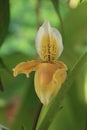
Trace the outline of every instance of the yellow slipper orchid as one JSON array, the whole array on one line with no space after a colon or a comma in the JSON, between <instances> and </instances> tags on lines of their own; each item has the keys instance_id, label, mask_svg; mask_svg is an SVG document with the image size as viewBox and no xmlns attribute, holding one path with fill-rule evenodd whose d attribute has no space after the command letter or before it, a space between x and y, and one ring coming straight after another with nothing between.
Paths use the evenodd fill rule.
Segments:
<instances>
[{"instance_id":1,"label":"yellow slipper orchid","mask_svg":"<svg viewBox=\"0 0 87 130\"><path fill-rule=\"evenodd\" d=\"M35 86L35 90L41 102L45 105L47 105L54 97L58 92L62 84L65 80L67 75L66 71L67 69L67 67L63 62L57 61L56 60L61 54L63 50L62 38L60 33L59 32L59 31L54 28L51 27L49 22L47 20L39 29L36 38L36 48L39 55L41 59L42 60L36 60L25 62L23 62L17 65L13 70L13 75L16 76L19 74L23 73L26 74L27 77L29 77L29 73L33 71L36 71L35 74L34 82Z\"/></svg>"}]
</instances>

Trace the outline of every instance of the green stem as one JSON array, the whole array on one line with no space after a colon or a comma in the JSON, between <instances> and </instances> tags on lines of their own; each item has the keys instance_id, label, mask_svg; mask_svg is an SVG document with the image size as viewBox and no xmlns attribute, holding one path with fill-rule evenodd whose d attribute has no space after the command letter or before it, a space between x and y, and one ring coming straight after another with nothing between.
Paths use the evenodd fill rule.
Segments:
<instances>
[{"instance_id":1,"label":"green stem","mask_svg":"<svg viewBox=\"0 0 87 130\"><path fill-rule=\"evenodd\" d=\"M1 80L0 78L0 80L0 91L2 91L3 93L4 89L2 85Z\"/></svg>"},{"instance_id":2,"label":"green stem","mask_svg":"<svg viewBox=\"0 0 87 130\"><path fill-rule=\"evenodd\" d=\"M62 36L64 35L63 22L61 14L59 4L60 6L59 0L51 0L54 6L56 12L58 16L60 21L60 25Z\"/></svg>"},{"instance_id":3,"label":"green stem","mask_svg":"<svg viewBox=\"0 0 87 130\"><path fill-rule=\"evenodd\" d=\"M40 114L43 106L43 104L40 104L39 108L36 114L33 124L32 130L36 130L36 128Z\"/></svg>"},{"instance_id":4,"label":"green stem","mask_svg":"<svg viewBox=\"0 0 87 130\"><path fill-rule=\"evenodd\" d=\"M40 25L40 12L41 0L37 0L36 3L36 16L37 28L38 29Z\"/></svg>"}]
</instances>

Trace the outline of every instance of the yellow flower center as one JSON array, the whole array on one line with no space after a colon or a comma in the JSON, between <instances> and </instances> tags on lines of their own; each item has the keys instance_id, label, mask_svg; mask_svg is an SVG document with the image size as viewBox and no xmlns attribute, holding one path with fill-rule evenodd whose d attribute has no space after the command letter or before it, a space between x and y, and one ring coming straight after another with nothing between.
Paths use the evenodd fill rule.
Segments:
<instances>
[{"instance_id":1,"label":"yellow flower center","mask_svg":"<svg viewBox=\"0 0 87 130\"><path fill-rule=\"evenodd\" d=\"M41 52L41 57L42 57L44 61L49 61L47 62L53 61L57 58L59 51L58 44L57 46L58 42L57 44L58 40L57 42L56 39L53 37L48 35L44 35L41 42L40 51L41 51L40 54Z\"/></svg>"}]
</instances>

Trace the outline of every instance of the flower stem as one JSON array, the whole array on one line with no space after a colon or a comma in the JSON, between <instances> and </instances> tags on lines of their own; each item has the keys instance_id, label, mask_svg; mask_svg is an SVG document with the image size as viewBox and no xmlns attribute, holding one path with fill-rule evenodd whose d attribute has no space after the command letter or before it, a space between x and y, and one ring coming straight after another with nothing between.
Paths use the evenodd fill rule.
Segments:
<instances>
[{"instance_id":1,"label":"flower stem","mask_svg":"<svg viewBox=\"0 0 87 130\"><path fill-rule=\"evenodd\" d=\"M2 91L3 93L4 89L0 78L0 91Z\"/></svg>"},{"instance_id":2,"label":"flower stem","mask_svg":"<svg viewBox=\"0 0 87 130\"><path fill-rule=\"evenodd\" d=\"M40 104L39 108L36 114L33 124L32 130L36 130L36 128L38 121L42 108L43 104Z\"/></svg>"},{"instance_id":3,"label":"flower stem","mask_svg":"<svg viewBox=\"0 0 87 130\"><path fill-rule=\"evenodd\" d=\"M51 0L53 4L55 10L58 16L60 21L60 26L62 35L63 37L64 33L63 22L60 10L60 2L57 0L58 1L54 0Z\"/></svg>"}]
</instances>

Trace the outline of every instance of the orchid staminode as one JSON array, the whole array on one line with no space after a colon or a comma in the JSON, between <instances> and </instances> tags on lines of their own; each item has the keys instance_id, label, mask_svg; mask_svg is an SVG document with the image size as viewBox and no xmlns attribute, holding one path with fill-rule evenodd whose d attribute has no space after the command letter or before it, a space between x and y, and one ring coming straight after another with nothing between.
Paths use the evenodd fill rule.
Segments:
<instances>
[{"instance_id":1,"label":"orchid staminode","mask_svg":"<svg viewBox=\"0 0 87 130\"><path fill-rule=\"evenodd\" d=\"M55 60L61 55L61 54L63 50L62 38L61 35L57 29L50 26L50 23L47 21L45 21L43 25L38 30L35 42L36 48L39 55L41 59L42 60L34 60L26 62L19 63L13 70L13 75L16 76L19 74L23 73L26 74L27 77L29 77L29 75L32 71L36 71L35 74L34 81L35 89L36 93L40 100L44 105L47 105L55 96L58 92L61 87L61 86L65 80L67 75L66 70L67 72L67 67L63 62Z\"/></svg>"}]
</instances>

